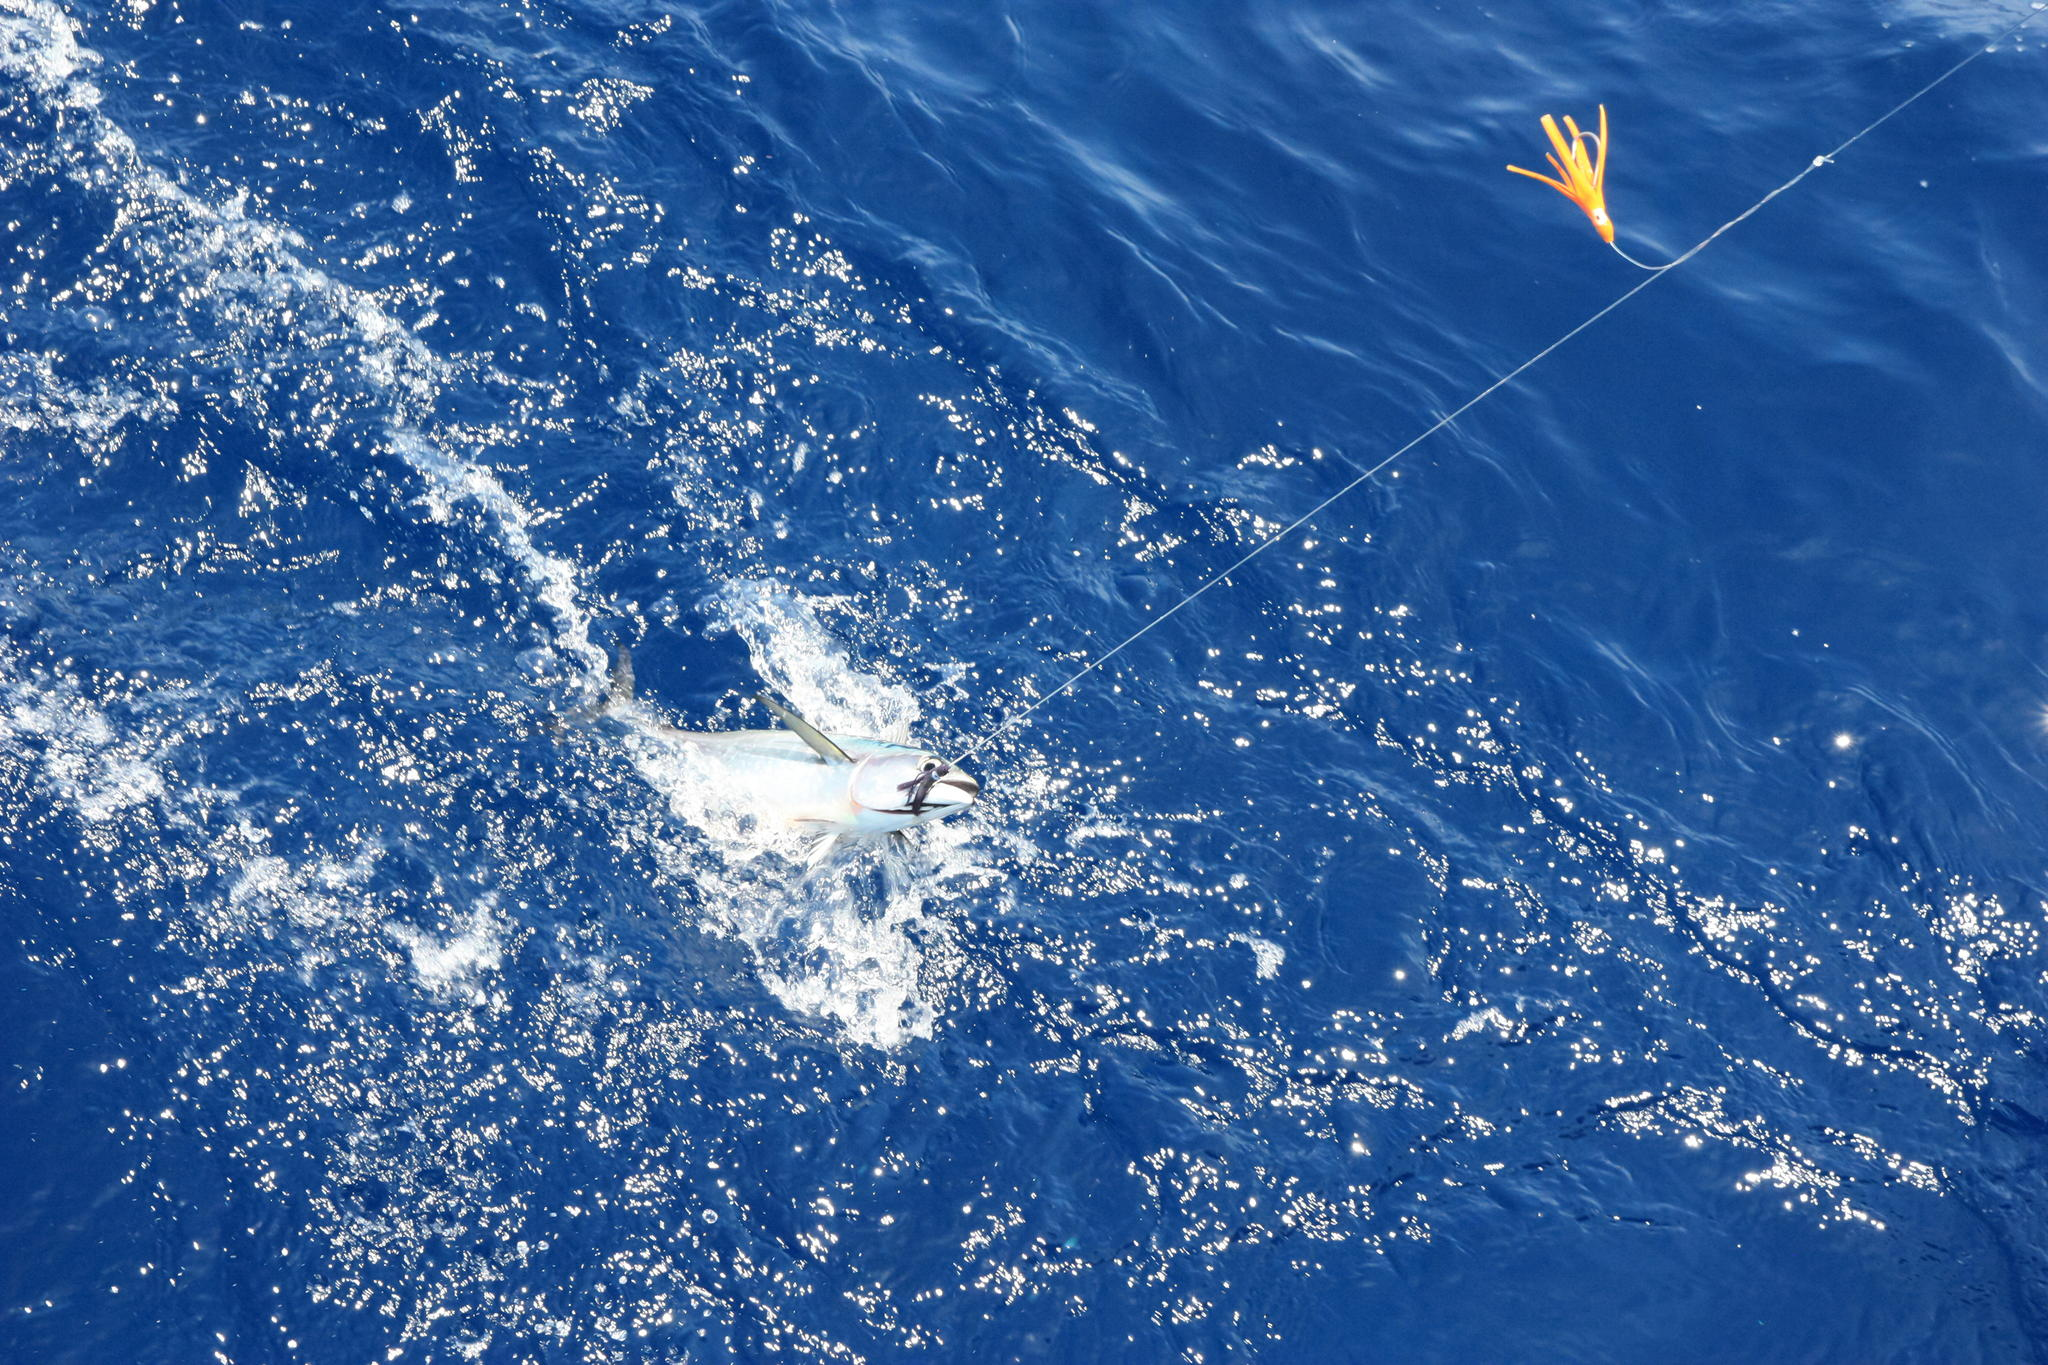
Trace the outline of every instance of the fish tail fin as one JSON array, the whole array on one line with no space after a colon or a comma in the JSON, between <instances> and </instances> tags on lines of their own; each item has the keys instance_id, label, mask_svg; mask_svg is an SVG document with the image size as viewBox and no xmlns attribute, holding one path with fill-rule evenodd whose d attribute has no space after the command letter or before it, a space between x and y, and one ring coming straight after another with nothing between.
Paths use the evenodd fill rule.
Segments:
<instances>
[{"instance_id":1,"label":"fish tail fin","mask_svg":"<svg viewBox=\"0 0 2048 1365\"><path fill-rule=\"evenodd\" d=\"M635 684L631 655L624 646L614 646L603 691L563 715L557 714L550 727L557 738L561 737L571 724L585 724L602 716L619 704L631 702L634 698Z\"/></svg>"},{"instance_id":2,"label":"fish tail fin","mask_svg":"<svg viewBox=\"0 0 2048 1365\"><path fill-rule=\"evenodd\" d=\"M604 700L606 705L634 699L635 683L631 653L623 646L614 646L607 679L607 692Z\"/></svg>"}]
</instances>

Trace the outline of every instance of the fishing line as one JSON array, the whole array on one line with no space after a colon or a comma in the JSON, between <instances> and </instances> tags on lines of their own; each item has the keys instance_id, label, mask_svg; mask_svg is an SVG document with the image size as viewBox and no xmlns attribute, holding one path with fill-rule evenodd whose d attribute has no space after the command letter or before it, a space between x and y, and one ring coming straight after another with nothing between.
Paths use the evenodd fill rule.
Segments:
<instances>
[{"instance_id":1,"label":"fishing line","mask_svg":"<svg viewBox=\"0 0 2048 1365\"><path fill-rule=\"evenodd\" d=\"M1608 243L1611 249L1624 260L1640 269L1651 272L1660 272L1668 269L1677 264L1677 260L1659 265L1651 264L1636 260L1616 243Z\"/></svg>"},{"instance_id":2,"label":"fishing line","mask_svg":"<svg viewBox=\"0 0 2048 1365\"><path fill-rule=\"evenodd\" d=\"M1806 166L1668 263L1650 266L1627 256L1618 246L1613 249L1650 274L1482 389L1466 401L1208 578L1152 619L1077 670L1051 691L977 736L959 758L963 761L1058 697L1070 692L1078 683L1364 483L1371 480L1417 446L1446 427L1675 269L1693 259L1706 247L1944 83L2048 11L2048 3L2036 0L2029 12L1827 152L1814 157Z\"/></svg>"}]
</instances>

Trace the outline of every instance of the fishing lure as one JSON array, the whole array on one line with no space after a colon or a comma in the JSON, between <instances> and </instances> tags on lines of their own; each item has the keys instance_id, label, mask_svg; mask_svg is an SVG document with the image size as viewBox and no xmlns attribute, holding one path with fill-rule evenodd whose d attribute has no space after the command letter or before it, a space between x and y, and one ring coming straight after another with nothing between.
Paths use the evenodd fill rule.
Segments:
<instances>
[{"instance_id":1,"label":"fishing lure","mask_svg":"<svg viewBox=\"0 0 2048 1365\"><path fill-rule=\"evenodd\" d=\"M1608 143L1608 122L1604 104L1599 106L1599 133L1583 132L1569 115L1564 120L1564 129L1569 132L1569 142L1552 115L1543 114L1541 122L1555 151L1546 157L1558 174L1558 179L1513 165L1506 166L1508 171L1530 177L1559 191L1586 213L1604 242L1612 246L1615 242L1615 228L1604 201L1604 177ZM1589 158L1585 146L1588 140L1597 144L1597 158Z\"/></svg>"}]
</instances>

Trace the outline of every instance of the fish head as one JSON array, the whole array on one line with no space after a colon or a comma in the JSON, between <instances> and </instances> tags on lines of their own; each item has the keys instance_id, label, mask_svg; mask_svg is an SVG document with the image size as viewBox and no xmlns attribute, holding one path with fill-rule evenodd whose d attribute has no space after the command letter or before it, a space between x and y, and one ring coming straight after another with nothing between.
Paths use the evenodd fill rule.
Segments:
<instances>
[{"instance_id":1,"label":"fish head","mask_svg":"<svg viewBox=\"0 0 2048 1365\"><path fill-rule=\"evenodd\" d=\"M959 813L975 803L981 785L964 771L935 754L911 749L872 755L858 762L851 783L851 797L864 822L879 830L902 829Z\"/></svg>"}]
</instances>

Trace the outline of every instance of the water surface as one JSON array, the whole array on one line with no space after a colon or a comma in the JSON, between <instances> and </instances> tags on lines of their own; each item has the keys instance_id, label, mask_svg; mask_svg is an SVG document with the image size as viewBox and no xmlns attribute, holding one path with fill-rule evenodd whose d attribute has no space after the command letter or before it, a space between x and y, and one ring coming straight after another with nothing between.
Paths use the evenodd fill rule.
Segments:
<instances>
[{"instance_id":1,"label":"water surface","mask_svg":"<svg viewBox=\"0 0 2048 1365\"><path fill-rule=\"evenodd\" d=\"M692 727L755 725L762 679L827 728L959 750L1638 279L1562 200L1500 169L1539 154L1537 115L1611 111L1610 201L1633 253L1668 259L1971 50L2010 16L1966 4L1698 6L768 3L57 5L0 4L0 445L1 1021L14 1042L0 1132L0 1341L17 1361L2026 1360L2048 1336L2043 1197L2048 576L2042 563L2041 53L2030 37L1993 53L982 751L985 802L894 865L869 852L819 873L648 726L556 727L629 641L648 705Z\"/></svg>"}]
</instances>

